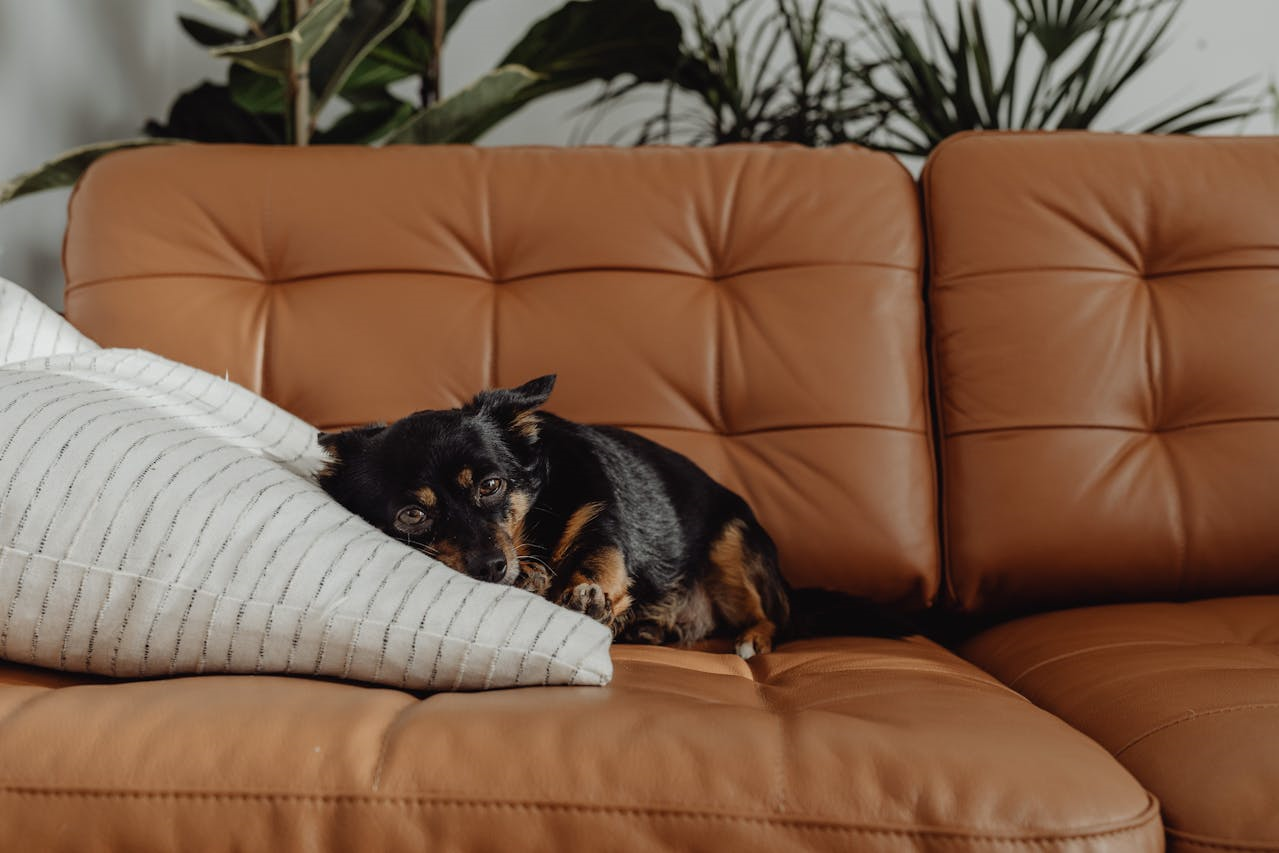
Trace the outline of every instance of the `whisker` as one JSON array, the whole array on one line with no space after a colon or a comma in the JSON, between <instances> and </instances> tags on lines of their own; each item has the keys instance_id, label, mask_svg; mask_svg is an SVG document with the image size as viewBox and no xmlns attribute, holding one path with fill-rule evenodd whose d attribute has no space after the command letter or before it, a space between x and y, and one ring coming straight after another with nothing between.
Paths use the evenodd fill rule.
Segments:
<instances>
[{"instance_id":1,"label":"whisker","mask_svg":"<svg viewBox=\"0 0 1279 853\"><path fill-rule=\"evenodd\" d=\"M552 576L555 575L554 569L544 561L536 557L529 555L517 555L517 561L520 562L528 561L541 566L547 570Z\"/></svg>"}]
</instances>

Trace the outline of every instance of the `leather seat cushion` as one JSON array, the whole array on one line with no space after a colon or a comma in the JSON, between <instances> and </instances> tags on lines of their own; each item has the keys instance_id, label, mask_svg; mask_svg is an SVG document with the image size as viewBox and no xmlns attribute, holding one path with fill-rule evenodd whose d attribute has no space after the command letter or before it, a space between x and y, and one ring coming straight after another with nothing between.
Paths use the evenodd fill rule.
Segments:
<instances>
[{"instance_id":1,"label":"leather seat cushion","mask_svg":"<svg viewBox=\"0 0 1279 853\"><path fill-rule=\"evenodd\" d=\"M940 581L922 294L923 241L916 187L903 166L889 155L846 146L816 150L793 146L514 148L455 146L313 147L177 145L115 153L95 163L73 194L65 248L67 318L102 346L145 349L234 380L322 430L399 417L419 409L455 407L484 387L511 386L550 372L560 376L547 410L573 420L631 428L687 456L746 500L776 541L787 580L919 607L932 601Z\"/></svg>"},{"instance_id":2,"label":"leather seat cushion","mask_svg":"<svg viewBox=\"0 0 1279 853\"><path fill-rule=\"evenodd\" d=\"M1002 134L975 133L952 137L934 151L923 176L930 236L931 314L936 371L948 591L961 608L1012 616L1081 605L1279 593L1279 532L1273 509L1279 501L1279 390L1273 367L1279 357L1279 243L1276 239L1274 182L1279 176L1279 146L1274 139L1060 133Z\"/></svg>"},{"instance_id":3,"label":"leather seat cushion","mask_svg":"<svg viewBox=\"0 0 1279 853\"><path fill-rule=\"evenodd\" d=\"M1115 756L1161 801L1171 849L1279 850L1279 596L1260 596L1191 602L1108 606L1028 617L993 629L968 642L963 654L1035 702L1098 741Z\"/></svg>"},{"instance_id":4,"label":"leather seat cushion","mask_svg":"<svg viewBox=\"0 0 1279 853\"><path fill-rule=\"evenodd\" d=\"M281 677L213 676L118 684L8 665L0 669L0 824L29 849L66 850L84 842L87 825L101 849L199 849L202 842L224 849L569 849L577 844L617 850L990 849L1157 849L1163 837L1156 806L1142 787L1100 747L955 655L925 640L840 639L800 641L747 663L731 655L653 647L614 647L616 678L609 688L540 688L422 697L390 689Z\"/></svg>"}]
</instances>

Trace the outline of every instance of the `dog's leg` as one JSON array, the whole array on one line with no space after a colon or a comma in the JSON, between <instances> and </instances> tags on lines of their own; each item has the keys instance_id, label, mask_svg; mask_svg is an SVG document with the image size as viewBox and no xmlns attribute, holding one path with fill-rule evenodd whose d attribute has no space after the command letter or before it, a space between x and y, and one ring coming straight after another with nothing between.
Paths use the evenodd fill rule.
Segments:
<instances>
[{"instance_id":1,"label":"dog's leg","mask_svg":"<svg viewBox=\"0 0 1279 853\"><path fill-rule=\"evenodd\" d=\"M587 503L570 516L553 554L556 576L565 580L558 592L557 602L565 607L585 614L613 628L615 635L624 626L632 601L629 591L630 577L622 550L608 533L609 522L603 503Z\"/></svg>"},{"instance_id":2,"label":"dog's leg","mask_svg":"<svg viewBox=\"0 0 1279 853\"><path fill-rule=\"evenodd\" d=\"M735 519L725 525L712 544L709 555L710 569L707 576L707 590L725 625L737 632L735 647L737 654L744 659L771 651L777 625L766 613L758 584L770 576L770 566L764 565L765 557L749 546L746 540L746 523L740 519Z\"/></svg>"},{"instance_id":3,"label":"dog's leg","mask_svg":"<svg viewBox=\"0 0 1279 853\"><path fill-rule=\"evenodd\" d=\"M624 627L632 602L629 592L630 579L621 550L615 546L610 545L587 551L569 562L563 568L568 570L568 582L558 602L566 607L586 614L613 628L615 635Z\"/></svg>"}]
</instances>

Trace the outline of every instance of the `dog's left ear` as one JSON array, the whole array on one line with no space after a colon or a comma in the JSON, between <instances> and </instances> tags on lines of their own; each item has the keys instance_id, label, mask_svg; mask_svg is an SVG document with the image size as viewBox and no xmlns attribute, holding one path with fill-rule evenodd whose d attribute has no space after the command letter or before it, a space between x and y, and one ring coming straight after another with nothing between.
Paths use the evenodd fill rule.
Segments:
<instances>
[{"instance_id":1,"label":"dog's left ear","mask_svg":"<svg viewBox=\"0 0 1279 853\"><path fill-rule=\"evenodd\" d=\"M530 441L536 441L539 434L539 426L535 411L547 401L555 385L556 375L552 374L537 378L511 389L493 389L482 391L465 408L491 415L509 429L521 435Z\"/></svg>"},{"instance_id":2,"label":"dog's left ear","mask_svg":"<svg viewBox=\"0 0 1279 853\"><path fill-rule=\"evenodd\" d=\"M317 438L320 446L329 458L330 468L347 461L362 451L368 439L383 431L387 426L382 423L375 423L338 432L319 432Z\"/></svg>"}]
</instances>

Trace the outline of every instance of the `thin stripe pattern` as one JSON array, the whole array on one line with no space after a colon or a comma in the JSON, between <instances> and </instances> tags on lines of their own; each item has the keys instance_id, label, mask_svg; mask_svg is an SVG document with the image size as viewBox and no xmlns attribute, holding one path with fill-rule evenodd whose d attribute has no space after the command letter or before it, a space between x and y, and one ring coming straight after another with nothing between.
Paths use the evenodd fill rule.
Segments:
<instances>
[{"instance_id":1,"label":"thin stripe pattern","mask_svg":"<svg viewBox=\"0 0 1279 853\"><path fill-rule=\"evenodd\" d=\"M34 329L0 338L0 351L25 360L0 367L0 656L19 663L126 677L190 673L295 673L347 678L413 689L485 689L537 684L605 684L611 676L607 628L521 591L473 581L377 531L336 504L307 475L321 460L313 428L235 384L145 352L65 348L77 340L61 318L0 282L0 316ZM64 351L39 353L40 342Z\"/></svg>"}]
</instances>

